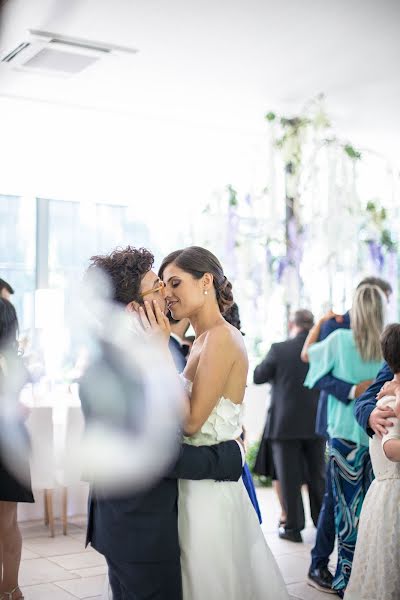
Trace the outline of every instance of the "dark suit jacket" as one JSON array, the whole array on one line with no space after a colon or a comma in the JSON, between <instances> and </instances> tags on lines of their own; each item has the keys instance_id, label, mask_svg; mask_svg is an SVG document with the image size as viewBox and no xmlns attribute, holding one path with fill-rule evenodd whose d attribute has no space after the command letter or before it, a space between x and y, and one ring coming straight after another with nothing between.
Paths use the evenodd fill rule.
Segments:
<instances>
[{"instance_id":1,"label":"dark suit jacket","mask_svg":"<svg viewBox=\"0 0 400 600\"><path fill-rule=\"evenodd\" d=\"M385 361L374 382L360 397L355 400L354 411L356 419L360 425L367 433L370 436L374 435L374 432L368 425L369 416L376 406L377 401L376 396L385 382L393 380L393 373Z\"/></svg>"},{"instance_id":2,"label":"dark suit jacket","mask_svg":"<svg viewBox=\"0 0 400 600\"><path fill-rule=\"evenodd\" d=\"M254 383L259 384L269 382L272 386L271 404L264 433L265 437L271 439L309 439L317 437L315 433L315 422L318 400L318 391L306 389L303 385L309 366L301 360L300 355L308 332L301 332L295 338L279 343L273 344L269 352L263 361L254 371Z\"/></svg>"},{"instance_id":3,"label":"dark suit jacket","mask_svg":"<svg viewBox=\"0 0 400 600\"><path fill-rule=\"evenodd\" d=\"M108 498L99 490L92 489L89 501L89 511L86 543L90 543L97 550L114 561L133 562L160 562L178 560L180 555L178 538L177 515L177 503L178 493L177 478L198 480L205 479L238 481L242 473L242 460L237 441L230 441L214 446L206 447L182 446L179 458L167 476L147 491L118 498Z\"/></svg>"}]
</instances>

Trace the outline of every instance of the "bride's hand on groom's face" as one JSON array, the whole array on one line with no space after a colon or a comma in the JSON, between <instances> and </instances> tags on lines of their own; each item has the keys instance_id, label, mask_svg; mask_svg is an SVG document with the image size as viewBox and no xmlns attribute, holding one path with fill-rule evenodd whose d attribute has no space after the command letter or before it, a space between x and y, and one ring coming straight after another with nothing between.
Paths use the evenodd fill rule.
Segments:
<instances>
[{"instance_id":1,"label":"bride's hand on groom's face","mask_svg":"<svg viewBox=\"0 0 400 600\"><path fill-rule=\"evenodd\" d=\"M165 343L168 343L171 331L170 323L166 315L162 312L160 307L155 300L152 304L146 300L143 307L139 307L139 316L143 328L148 335L156 335L159 339Z\"/></svg>"}]
</instances>

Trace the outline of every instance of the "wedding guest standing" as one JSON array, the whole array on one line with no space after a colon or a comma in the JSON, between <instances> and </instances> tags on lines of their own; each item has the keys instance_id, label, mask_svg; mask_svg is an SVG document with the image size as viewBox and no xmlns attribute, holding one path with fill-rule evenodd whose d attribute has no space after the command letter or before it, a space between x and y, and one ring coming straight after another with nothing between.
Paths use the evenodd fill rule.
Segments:
<instances>
[{"instance_id":1,"label":"wedding guest standing","mask_svg":"<svg viewBox=\"0 0 400 600\"><path fill-rule=\"evenodd\" d=\"M30 485L29 462L27 436L22 419L14 424L14 419L10 422L8 418L6 427L0 427L0 598L10 600L18 600L23 597L18 584L18 578L22 546L22 540L17 520L17 502L34 502ZM0 297L0 425L3 418L2 410L7 382L12 366L17 359L17 339L18 323L15 308L8 300ZM10 470L7 459L7 449L4 445L4 434L13 427L13 441L14 445L21 437L22 447L18 445L18 455L23 454L25 442L26 446L26 457L22 456L18 463L21 479L17 478Z\"/></svg>"},{"instance_id":2,"label":"wedding guest standing","mask_svg":"<svg viewBox=\"0 0 400 600\"><path fill-rule=\"evenodd\" d=\"M329 451L335 508L335 529L338 542L338 558L336 572L332 585L337 594L342 596L349 580L357 534L358 518L365 495L372 480L372 471L368 448L368 437L355 420L353 412L354 401L345 404L332 395L328 397L328 432L331 442ZM323 323L333 317L333 312L329 313L318 322L309 333L302 352L302 359L311 364L304 384L311 387L323 376L332 372L332 375L353 385L376 376L382 360L379 338L383 328L385 316L386 298L379 287L371 285L363 285L356 290L351 311L351 319L352 329L338 329L323 341L317 343Z\"/></svg>"},{"instance_id":3,"label":"wedding guest standing","mask_svg":"<svg viewBox=\"0 0 400 600\"><path fill-rule=\"evenodd\" d=\"M274 463L281 489L287 522L279 527L279 537L294 542L302 542L301 530L305 527L304 510L301 493L302 485L305 479L308 487L312 520L316 526L325 488L325 439L315 434L315 422L319 392L304 388L303 384L308 368L301 360L300 354L309 331L314 324L313 314L307 310L297 310L290 326L291 338L283 342L273 344L265 359L254 370L254 384L271 383L272 388L271 403L264 434L271 440Z\"/></svg>"},{"instance_id":4,"label":"wedding guest standing","mask_svg":"<svg viewBox=\"0 0 400 600\"><path fill-rule=\"evenodd\" d=\"M383 356L394 374L394 395L386 395L377 402L380 407L389 407L398 414L391 418L392 426L384 436L374 435L370 443L370 451L375 479L368 490L361 513L356 547L350 581L345 594L345 600L357 600L365 598L375 598L383 600L398 600L400 591L400 424L400 324L392 324L387 327L381 337Z\"/></svg>"},{"instance_id":5,"label":"wedding guest standing","mask_svg":"<svg viewBox=\"0 0 400 600\"><path fill-rule=\"evenodd\" d=\"M8 283L4 280L0 278L0 298L7 299L5 300L10 300L12 294L14 294L14 291L10 284Z\"/></svg>"},{"instance_id":6,"label":"wedding guest standing","mask_svg":"<svg viewBox=\"0 0 400 600\"><path fill-rule=\"evenodd\" d=\"M320 591L331 593L333 577L328 567L330 557L334 549L335 539L334 503L331 476L331 467L328 460L326 472L326 484L323 502L319 516L315 544L311 551L311 563L308 574L308 584ZM363 381L355 385L335 377L332 373L328 373L315 383L314 387L320 390L320 395L316 423L316 432L326 438L329 445L329 437L327 429L327 407L329 394L333 395L336 399L346 404L351 402L360 397L370 384L370 380ZM320 330L318 341L322 341L338 329L351 329L350 312L348 311L342 315L334 315L323 323ZM377 277L367 277L359 282L358 287L366 284L378 286L389 300L392 289L387 281Z\"/></svg>"}]
</instances>

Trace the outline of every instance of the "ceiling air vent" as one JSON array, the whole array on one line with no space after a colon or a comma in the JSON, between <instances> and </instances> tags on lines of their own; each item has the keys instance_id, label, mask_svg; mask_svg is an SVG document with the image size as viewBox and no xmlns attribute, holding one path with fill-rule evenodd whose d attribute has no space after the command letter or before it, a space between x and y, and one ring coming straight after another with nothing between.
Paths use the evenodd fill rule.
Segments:
<instances>
[{"instance_id":1,"label":"ceiling air vent","mask_svg":"<svg viewBox=\"0 0 400 600\"><path fill-rule=\"evenodd\" d=\"M6 64L13 68L29 72L56 74L65 76L77 74L106 57L138 53L136 49L84 39L76 38L38 30L28 30L29 38L11 50L0 56L1 64Z\"/></svg>"}]
</instances>

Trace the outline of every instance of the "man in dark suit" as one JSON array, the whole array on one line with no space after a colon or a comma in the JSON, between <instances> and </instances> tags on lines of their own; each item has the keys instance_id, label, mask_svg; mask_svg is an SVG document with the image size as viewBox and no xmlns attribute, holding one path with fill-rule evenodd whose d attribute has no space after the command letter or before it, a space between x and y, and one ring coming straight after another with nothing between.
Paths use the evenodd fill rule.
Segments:
<instances>
[{"instance_id":1,"label":"man in dark suit","mask_svg":"<svg viewBox=\"0 0 400 600\"><path fill-rule=\"evenodd\" d=\"M114 600L182 600L182 595L179 546L177 524L177 478L228 480L236 481L240 478L244 460L239 442L232 441L209 447L196 447L182 444L178 458L161 480L145 491L132 490L112 497L99 487L92 486L89 504L87 542L105 556L109 571L109 578ZM116 250L109 255L92 257L89 269L98 269L109 276L114 301L123 305L129 312L144 304L144 300L156 301L165 311L164 286L152 269L154 257L148 250L128 247L122 250ZM96 405L87 402L87 396L91 386L90 367L81 384L81 398L83 411L88 421L96 419ZM140 380L131 392L119 402L129 410L129 402L140 402ZM127 379L129 374L121 372L122 378ZM120 360L114 368L119 368ZM154 378L158 374L155 367Z\"/></svg>"},{"instance_id":2,"label":"man in dark suit","mask_svg":"<svg viewBox=\"0 0 400 600\"><path fill-rule=\"evenodd\" d=\"M305 526L304 509L301 494L301 487L304 480L307 482L310 500L311 514L316 525L325 488L325 462L324 457L325 439L315 433L315 422L318 400L318 391L305 389L303 384L308 368L301 360L300 355L307 335L314 322L312 313L307 310L300 310L295 313L294 319L290 326L292 338L280 343L273 344L266 357L254 372L254 383L259 384L269 382L272 386L271 403L264 435L271 440L274 463L281 489L287 517L286 523L279 528L279 537L296 542L302 542L301 531Z\"/></svg>"}]
</instances>

